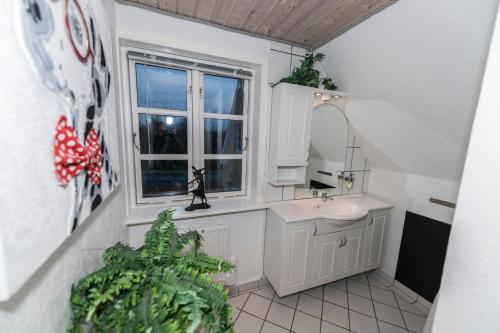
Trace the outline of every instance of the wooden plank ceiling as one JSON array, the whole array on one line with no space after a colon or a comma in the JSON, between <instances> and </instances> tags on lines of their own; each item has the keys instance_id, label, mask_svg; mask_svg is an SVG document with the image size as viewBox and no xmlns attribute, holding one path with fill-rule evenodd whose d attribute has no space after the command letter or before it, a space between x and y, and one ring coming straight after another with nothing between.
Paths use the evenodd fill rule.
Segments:
<instances>
[{"instance_id":1,"label":"wooden plank ceiling","mask_svg":"<svg viewBox=\"0 0 500 333\"><path fill-rule=\"evenodd\" d=\"M314 49L324 44L360 23L398 0L119 0L119 2L153 9L170 15L218 26L224 28L304 47Z\"/></svg>"}]
</instances>

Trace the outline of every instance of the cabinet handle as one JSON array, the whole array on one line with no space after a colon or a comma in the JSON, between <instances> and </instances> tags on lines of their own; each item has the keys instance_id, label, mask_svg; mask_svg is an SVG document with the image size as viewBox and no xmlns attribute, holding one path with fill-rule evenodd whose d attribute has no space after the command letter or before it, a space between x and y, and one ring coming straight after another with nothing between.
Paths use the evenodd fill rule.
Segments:
<instances>
[{"instance_id":1,"label":"cabinet handle","mask_svg":"<svg viewBox=\"0 0 500 333\"><path fill-rule=\"evenodd\" d=\"M343 248L346 244L347 243L347 239L345 238L344 237L343 246L342 244Z\"/></svg>"},{"instance_id":2,"label":"cabinet handle","mask_svg":"<svg viewBox=\"0 0 500 333\"><path fill-rule=\"evenodd\" d=\"M371 225L374 223L374 218L372 218L369 223L368 225L370 226Z\"/></svg>"},{"instance_id":3,"label":"cabinet handle","mask_svg":"<svg viewBox=\"0 0 500 333\"><path fill-rule=\"evenodd\" d=\"M340 248L346 245L347 240L343 238L342 237L340 244L339 243L339 248Z\"/></svg>"},{"instance_id":4,"label":"cabinet handle","mask_svg":"<svg viewBox=\"0 0 500 333\"><path fill-rule=\"evenodd\" d=\"M243 139L245 140L245 144L243 148L242 147L241 152L243 152L247 150L249 143L249 139L250 138L246 137Z\"/></svg>"},{"instance_id":5,"label":"cabinet handle","mask_svg":"<svg viewBox=\"0 0 500 333\"><path fill-rule=\"evenodd\" d=\"M316 226L318 225L314 224L315 228L314 231L313 236L316 236L318 227Z\"/></svg>"}]
</instances>

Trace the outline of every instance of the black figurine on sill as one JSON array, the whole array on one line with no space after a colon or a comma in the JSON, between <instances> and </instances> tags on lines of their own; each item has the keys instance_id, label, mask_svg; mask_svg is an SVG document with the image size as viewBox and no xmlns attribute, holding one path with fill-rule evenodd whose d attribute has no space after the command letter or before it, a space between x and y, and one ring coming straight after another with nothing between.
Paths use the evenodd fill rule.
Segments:
<instances>
[{"instance_id":1,"label":"black figurine on sill","mask_svg":"<svg viewBox=\"0 0 500 333\"><path fill-rule=\"evenodd\" d=\"M188 187L191 186L195 187L195 182L197 182L198 186L189 192L193 193L193 198L190 205L184 209L187 211L191 211L199 209L207 209L211 207L207 202L207 199L205 193L204 176L203 172L204 168L200 169L196 169L194 166L192 166L194 179L188 183ZM193 204L197 196L201 199L201 203Z\"/></svg>"}]
</instances>

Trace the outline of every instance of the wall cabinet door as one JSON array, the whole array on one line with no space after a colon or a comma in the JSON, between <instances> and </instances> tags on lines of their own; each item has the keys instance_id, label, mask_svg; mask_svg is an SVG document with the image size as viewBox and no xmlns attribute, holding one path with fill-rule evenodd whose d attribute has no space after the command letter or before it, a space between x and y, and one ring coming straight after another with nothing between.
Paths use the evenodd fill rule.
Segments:
<instances>
[{"instance_id":1,"label":"wall cabinet door","mask_svg":"<svg viewBox=\"0 0 500 333\"><path fill-rule=\"evenodd\" d=\"M341 232L336 233L333 233L316 236L315 235L313 243L312 272L311 280L313 286L331 282L337 279L337 275L336 267L340 257Z\"/></svg>"},{"instance_id":2,"label":"wall cabinet door","mask_svg":"<svg viewBox=\"0 0 500 333\"><path fill-rule=\"evenodd\" d=\"M382 211L380 212L375 212L371 214L367 229L366 248L365 250L364 267L365 270L369 270L381 267L383 263L383 258L382 247L384 235L385 224L388 217L388 211Z\"/></svg>"},{"instance_id":3,"label":"wall cabinet door","mask_svg":"<svg viewBox=\"0 0 500 333\"><path fill-rule=\"evenodd\" d=\"M365 245L366 227L343 231L341 237L339 260L337 261L338 265L336 269L339 278L342 278L360 273L363 269L363 258Z\"/></svg>"},{"instance_id":4,"label":"wall cabinet door","mask_svg":"<svg viewBox=\"0 0 500 333\"><path fill-rule=\"evenodd\" d=\"M285 255L284 260L288 260L288 264L283 271L281 287L283 286L280 295L288 294L307 289L307 285L310 278L311 269L310 266L310 257L312 236L311 233L311 224L306 222L302 223L293 223L287 226L287 237L285 243Z\"/></svg>"},{"instance_id":5,"label":"wall cabinet door","mask_svg":"<svg viewBox=\"0 0 500 333\"><path fill-rule=\"evenodd\" d=\"M314 93L312 88L301 86L281 83L273 89L273 112L279 112L279 123L277 123L279 134L277 154L277 166L303 166L307 165L311 132L312 109Z\"/></svg>"}]
</instances>

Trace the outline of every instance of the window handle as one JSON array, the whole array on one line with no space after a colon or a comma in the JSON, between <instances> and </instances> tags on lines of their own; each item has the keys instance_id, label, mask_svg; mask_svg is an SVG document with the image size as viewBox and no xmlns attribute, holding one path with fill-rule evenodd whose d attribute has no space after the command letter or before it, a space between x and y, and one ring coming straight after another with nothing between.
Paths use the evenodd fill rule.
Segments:
<instances>
[{"instance_id":1,"label":"window handle","mask_svg":"<svg viewBox=\"0 0 500 333\"><path fill-rule=\"evenodd\" d=\"M245 137L245 144L241 151L243 152L247 150L249 142L249 138L247 137Z\"/></svg>"},{"instance_id":2,"label":"window handle","mask_svg":"<svg viewBox=\"0 0 500 333\"><path fill-rule=\"evenodd\" d=\"M137 145L136 140L137 133L135 132L133 132L133 136L132 140L133 144L134 145L136 149L140 150L140 147Z\"/></svg>"}]
</instances>

